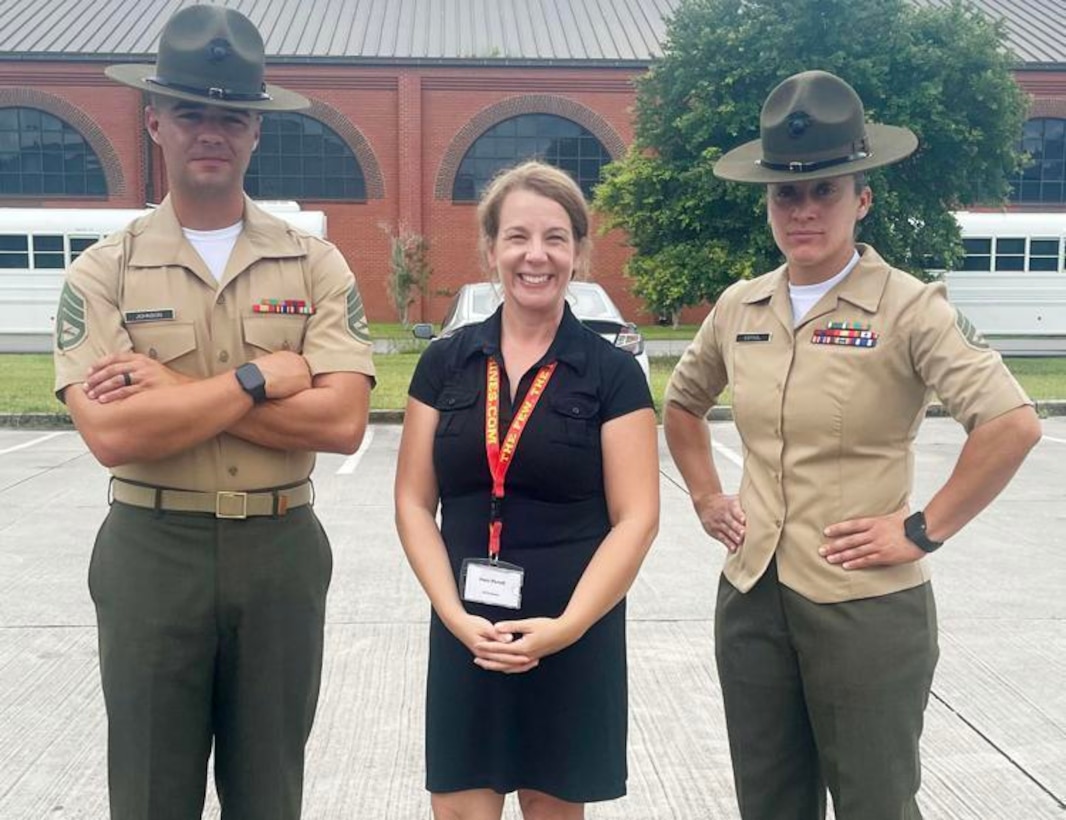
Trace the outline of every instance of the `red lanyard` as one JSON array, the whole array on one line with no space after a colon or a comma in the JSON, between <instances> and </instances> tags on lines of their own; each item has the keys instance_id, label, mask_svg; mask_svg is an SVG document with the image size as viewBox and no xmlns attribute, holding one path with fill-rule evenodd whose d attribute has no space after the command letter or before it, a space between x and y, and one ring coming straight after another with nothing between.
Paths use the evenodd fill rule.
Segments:
<instances>
[{"instance_id":1,"label":"red lanyard","mask_svg":"<svg viewBox=\"0 0 1066 820\"><path fill-rule=\"evenodd\" d=\"M556 367L556 362L552 362L540 368L511 423L501 447L499 435L500 369L496 360L491 355L487 359L487 381L485 421L486 429L486 448L489 467L493 480L489 528L489 555L494 562L499 558L502 528L502 502L505 492L505 476L514 457L519 440Z\"/></svg>"}]
</instances>

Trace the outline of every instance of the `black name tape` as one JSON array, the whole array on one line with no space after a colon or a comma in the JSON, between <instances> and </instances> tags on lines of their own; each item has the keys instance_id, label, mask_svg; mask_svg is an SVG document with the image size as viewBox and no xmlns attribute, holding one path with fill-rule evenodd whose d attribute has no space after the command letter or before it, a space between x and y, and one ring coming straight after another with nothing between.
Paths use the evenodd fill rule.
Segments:
<instances>
[{"instance_id":1,"label":"black name tape","mask_svg":"<svg viewBox=\"0 0 1066 820\"><path fill-rule=\"evenodd\" d=\"M771 333L760 333L748 332L746 333L737 333L735 341L738 342L770 342L772 335Z\"/></svg>"},{"instance_id":2,"label":"black name tape","mask_svg":"<svg viewBox=\"0 0 1066 820\"><path fill-rule=\"evenodd\" d=\"M166 320L173 320L176 312L172 309L156 309L154 310L130 311L124 313L124 320L126 324L130 324Z\"/></svg>"}]
</instances>

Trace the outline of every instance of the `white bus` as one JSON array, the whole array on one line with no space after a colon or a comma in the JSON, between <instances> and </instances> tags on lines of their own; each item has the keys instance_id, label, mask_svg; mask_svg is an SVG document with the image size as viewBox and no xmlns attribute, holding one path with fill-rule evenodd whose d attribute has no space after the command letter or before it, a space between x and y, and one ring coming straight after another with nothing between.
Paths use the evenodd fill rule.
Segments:
<instances>
[{"instance_id":1,"label":"white bus","mask_svg":"<svg viewBox=\"0 0 1066 820\"><path fill-rule=\"evenodd\" d=\"M1066 237L1066 213L984 212L956 212L955 216L960 225L966 255L955 270L946 271L943 275L951 300L974 324L995 348L1002 352L1025 355L1066 354L1066 266L1064 260Z\"/></svg>"},{"instance_id":2,"label":"white bus","mask_svg":"<svg viewBox=\"0 0 1066 820\"><path fill-rule=\"evenodd\" d=\"M85 250L101 238L121 229L134 219L148 213L152 209L86 209L0 208L0 352L46 352L51 350L56 310L64 278L65 268ZM259 205L301 229L318 236L326 236L326 217L322 211L303 211L295 201L260 201Z\"/></svg>"}]
</instances>

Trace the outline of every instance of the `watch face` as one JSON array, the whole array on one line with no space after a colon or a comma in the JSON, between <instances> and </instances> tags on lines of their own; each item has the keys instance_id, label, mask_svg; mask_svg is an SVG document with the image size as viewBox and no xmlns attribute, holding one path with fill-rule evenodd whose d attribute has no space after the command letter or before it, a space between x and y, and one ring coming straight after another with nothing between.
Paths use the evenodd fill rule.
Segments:
<instances>
[{"instance_id":1,"label":"watch face","mask_svg":"<svg viewBox=\"0 0 1066 820\"><path fill-rule=\"evenodd\" d=\"M251 396L256 403L266 401L265 380L259 368L252 363L247 363L236 368L235 375L243 390Z\"/></svg>"},{"instance_id":2,"label":"watch face","mask_svg":"<svg viewBox=\"0 0 1066 820\"><path fill-rule=\"evenodd\" d=\"M943 542L936 542L929 538L927 534L925 517L923 512L919 511L906 518L904 522L905 536L921 549L926 552L932 552L941 546Z\"/></svg>"}]
</instances>

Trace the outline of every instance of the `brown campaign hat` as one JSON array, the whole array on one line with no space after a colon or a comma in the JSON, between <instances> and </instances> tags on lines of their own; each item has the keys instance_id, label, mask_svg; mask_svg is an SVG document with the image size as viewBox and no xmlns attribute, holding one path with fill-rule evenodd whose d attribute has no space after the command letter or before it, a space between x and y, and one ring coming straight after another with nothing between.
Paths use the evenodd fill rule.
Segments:
<instances>
[{"instance_id":1,"label":"brown campaign hat","mask_svg":"<svg viewBox=\"0 0 1066 820\"><path fill-rule=\"evenodd\" d=\"M760 117L760 137L726 153L714 166L714 175L730 181L765 184L819 179L857 173L897 162L911 154L918 146L917 136L907 128L865 122L863 103L853 88L839 77L824 71L807 71L789 77L773 89L764 103Z\"/></svg>"},{"instance_id":2,"label":"brown campaign hat","mask_svg":"<svg viewBox=\"0 0 1066 820\"><path fill-rule=\"evenodd\" d=\"M194 5L178 10L163 27L155 66L140 64L113 65L104 70L107 76L123 84L154 94L221 107L258 111L277 111L298 110L310 107L310 102L300 94L264 82L265 58L263 41L258 31L248 18L233 9L210 5Z\"/></svg>"}]
</instances>

